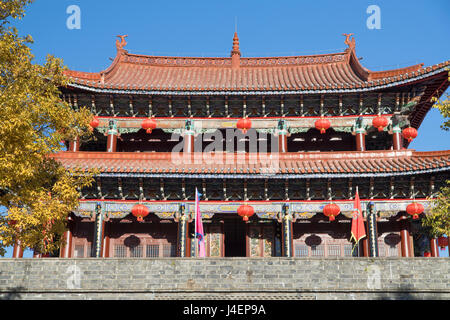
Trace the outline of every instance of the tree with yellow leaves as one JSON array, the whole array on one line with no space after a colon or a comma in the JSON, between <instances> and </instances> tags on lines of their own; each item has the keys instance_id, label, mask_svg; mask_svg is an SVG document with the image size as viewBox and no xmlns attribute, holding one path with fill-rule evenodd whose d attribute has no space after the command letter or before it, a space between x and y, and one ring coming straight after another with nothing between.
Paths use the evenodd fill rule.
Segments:
<instances>
[{"instance_id":1,"label":"tree with yellow leaves","mask_svg":"<svg viewBox=\"0 0 450 320\"><path fill-rule=\"evenodd\" d=\"M32 0L1 0L0 8L0 205L4 210L0 217L0 255L4 255L5 248L19 241L23 248L33 248L45 253L53 251L60 246L62 234L66 228L67 215L78 206L79 190L92 183L92 173L84 173L80 170L67 170L49 156L64 149L63 141L71 140L77 137L87 138L91 135L89 124L93 115L85 108L75 111L62 101L58 88L67 85L67 79L63 74L64 67L61 60L49 55L43 65L33 63L34 58L29 47L33 41L31 36L20 37L16 29L10 25L11 20L23 18L25 6Z\"/></svg>"}]
</instances>

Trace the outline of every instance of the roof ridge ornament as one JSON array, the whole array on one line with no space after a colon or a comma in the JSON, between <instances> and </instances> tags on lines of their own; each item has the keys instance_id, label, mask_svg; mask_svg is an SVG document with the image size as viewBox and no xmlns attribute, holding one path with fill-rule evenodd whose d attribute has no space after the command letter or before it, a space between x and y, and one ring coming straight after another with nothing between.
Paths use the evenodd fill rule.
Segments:
<instances>
[{"instance_id":1,"label":"roof ridge ornament","mask_svg":"<svg viewBox=\"0 0 450 320\"><path fill-rule=\"evenodd\" d=\"M232 68L238 68L240 64L240 60L241 54L239 47L239 39L236 31L234 34L233 41L233 45L231 53L232 63Z\"/></svg>"},{"instance_id":2,"label":"roof ridge ornament","mask_svg":"<svg viewBox=\"0 0 450 320\"><path fill-rule=\"evenodd\" d=\"M348 48L351 51L355 49L355 41L354 37L352 37L354 34L355 33L347 33L349 34L343 33L342 35L346 37L345 41L344 42L347 46L348 44ZM350 40L350 36L351 38Z\"/></svg>"},{"instance_id":3,"label":"roof ridge ornament","mask_svg":"<svg viewBox=\"0 0 450 320\"><path fill-rule=\"evenodd\" d=\"M116 47L118 51L124 50L123 47L125 47L127 44L126 40L124 39L129 36L127 35L116 35L121 39L120 42L117 38L116 43Z\"/></svg>"}]
</instances>

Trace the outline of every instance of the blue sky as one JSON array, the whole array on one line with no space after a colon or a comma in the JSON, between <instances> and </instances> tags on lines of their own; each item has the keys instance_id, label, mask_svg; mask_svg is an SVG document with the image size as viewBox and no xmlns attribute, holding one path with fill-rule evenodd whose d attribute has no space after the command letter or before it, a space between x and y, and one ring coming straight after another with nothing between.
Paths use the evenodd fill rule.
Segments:
<instances>
[{"instance_id":1,"label":"blue sky","mask_svg":"<svg viewBox=\"0 0 450 320\"><path fill-rule=\"evenodd\" d=\"M23 35L30 34L36 42L31 46L37 62L42 63L48 53L61 58L70 69L93 72L106 69L115 55L116 35L128 34L126 49L132 53L155 55L194 56L229 56L236 24L240 40L240 48L243 56L275 56L325 53L342 51L346 47L342 33L355 33L356 53L365 67L371 70L383 70L423 63L427 66L449 60L450 1L397 1L363 0L331 1L317 0L313 1L217 0L166 1L138 0L121 1L113 0L38 0L27 8L25 17L15 25ZM422 151L445 150L450 148L450 133L440 129L440 125L444 120L437 110L431 110L419 129L419 136L410 144L410 148ZM66 22L70 15L65 12L70 5L78 5L81 11L81 29L67 29ZM369 5L377 5L380 9L381 29L368 29L366 22L370 15L366 11Z\"/></svg>"}]
</instances>

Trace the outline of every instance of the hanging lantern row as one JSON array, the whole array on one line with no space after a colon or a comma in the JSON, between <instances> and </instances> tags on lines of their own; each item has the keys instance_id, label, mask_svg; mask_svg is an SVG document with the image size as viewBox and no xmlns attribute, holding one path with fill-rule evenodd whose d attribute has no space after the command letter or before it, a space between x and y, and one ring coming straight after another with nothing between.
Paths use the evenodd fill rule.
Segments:
<instances>
[{"instance_id":1,"label":"hanging lantern row","mask_svg":"<svg viewBox=\"0 0 450 320\"><path fill-rule=\"evenodd\" d=\"M245 133L251 128L252 124L250 119L246 117L245 118L239 119L237 122L236 127L241 130L243 134L247 134Z\"/></svg>"},{"instance_id":2,"label":"hanging lantern row","mask_svg":"<svg viewBox=\"0 0 450 320\"><path fill-rule=\"evenodd\" d=\"M329 221L334 221L336 216L340 214L340 208L337 204L333 203L330 203L325 206L323 210L324 215L328 217L329 219Z\"/></svg>"},{"instance_id":3,"label":"hanging lantern row","mask_svg":"<svg viewBox=\"0 0 450 320\"><path fill-rule=\"evenodd\" d=\"M131 212L132 212L133 216L137 217L137 221L142 222L145 217L149 214L149 209L145 206L141 204L138 204L134 205Z\"/></svg>"},{"instance_id":4,"label":"hanging lantern row","mask_svg":"<svg viewBox=\"0 0 450 320\"><path fill-rule=\"evenodd\" d=\"M420 214L424 211L424 208L422 204L416 202L412 202L414 203L409 204L406 208L407 213L411 215L414 218L412 219L417 219Z\"/></svg>"},{"instance_id":5,"label":"hanging lantern row","mask_svg":"<svg viewBox=\"0 0 450 320\"><path fill-rule=\"evenodd\" d=\"M254 209L252 206L245 204L243 205L242 205L238 208L237 212L239 216L243 217L243 221L248 221L249 217L251 217L254 213Z\"/></svg>"},{"instance_id":6,"label":"hanging lantern row","mask_svg":"<svg viewBox=\"0 0 450 320\"><path fill-rule=\"evenodd\" d=\"M156 121L152 118L148 118L143 121L142 120L141 127L149 134L151 134L153 129L154 130L157 126L157 125ZM90 127L93 128L97 128L99 125L99 121L97 117L94 117L92 121L90 123Z\"/></svg>"},{"instance_id":7,"label":"hanging lantern row","mask_svg":"<svg viewBox=\"0 0 450 320\"><path fill-rule=\"evenodd\" d=\"M315 121L315 128L320 131L321 134L324 134L331 126L331 122L327 119L322 117ZM249 118L245 117L237 121L236 127L241 130L243 134L246 134L248 130L252 128L252 123ZM381 133L388 124L388 119L382 116L378 116L372 120L372 125L378 129ZM141 126L149 135L157 126L157 122L152 118L148 118L141 122ZM402 133L404 138L410 142L417 137L418 133L416 129L411 127L407 127L409 128L404 129ZM94 117L90 124L91 128L97 128L99 125L99 121L97 117Z\"/></svg>"}]
</instances>

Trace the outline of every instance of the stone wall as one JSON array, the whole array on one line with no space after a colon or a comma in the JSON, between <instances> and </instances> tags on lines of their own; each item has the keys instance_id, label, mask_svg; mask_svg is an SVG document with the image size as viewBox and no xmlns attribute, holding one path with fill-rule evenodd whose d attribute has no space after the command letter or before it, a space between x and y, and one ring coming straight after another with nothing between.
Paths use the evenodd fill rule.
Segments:
<instances>
[{"instance_id":1,"label":"stone wall","mask_svg":"<svg viewBox=\"0 0 450 320\"><path fill-rule=\"evenodd\" d=\"M118 259L114 258L100 259L93 258L75 259L46 258L42 259L0 259L0 299L284 299L450 299L450 258L335 258L324 259L286 258L206 258Z\"/></svg>"}]
</instances>

